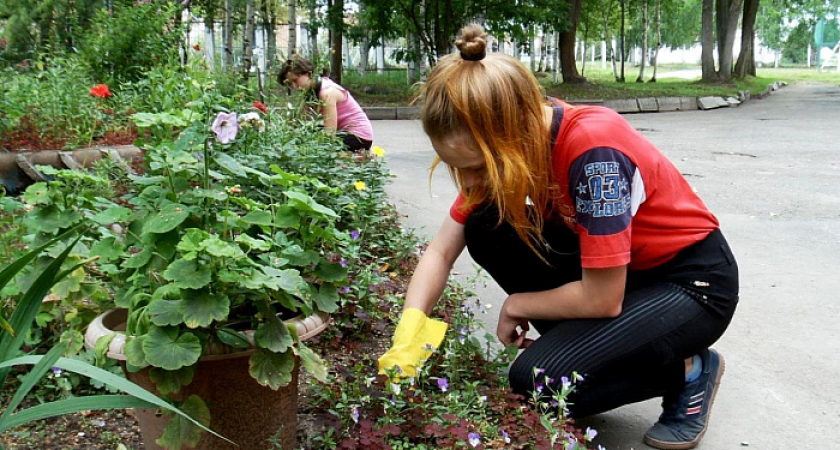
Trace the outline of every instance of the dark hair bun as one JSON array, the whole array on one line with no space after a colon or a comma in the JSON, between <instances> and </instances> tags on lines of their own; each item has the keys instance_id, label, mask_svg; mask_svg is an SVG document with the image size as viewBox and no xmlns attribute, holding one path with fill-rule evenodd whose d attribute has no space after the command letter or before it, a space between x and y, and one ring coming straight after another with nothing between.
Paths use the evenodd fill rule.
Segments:
<instances>
[{"instance_id":1,"label":"dark hair bun","mask_svg":"<svg viewBox=\"0 0 840 450\"><path fill-rule=\"evenodd\" d=\"M487 46L486 35L483 28L477 24L472 24L464 27L461 31L461 36L454 42L460 53L462 59L470 61L481 61L486 55L486 48Z\"/></svg>"}]
</instances>

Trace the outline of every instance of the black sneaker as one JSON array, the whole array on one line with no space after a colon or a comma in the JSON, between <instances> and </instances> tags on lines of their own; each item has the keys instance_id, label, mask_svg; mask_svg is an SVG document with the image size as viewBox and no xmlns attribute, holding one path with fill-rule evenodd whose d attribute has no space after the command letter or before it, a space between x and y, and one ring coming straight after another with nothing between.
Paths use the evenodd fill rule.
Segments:
<instances>
[{"instance_id":1,"label":"black sneaker","mask_svg":"<svg viewBox=\"0 0 840 450\"><path fill-rule=\"evenodd\" d=\"M701 375L695 381L686 383L682 392L675 396L665 396L662 403L663 411L657 423L644 434L644 442L653 447L665 450L675 450L690 449L696 447L706 431L712 406L725 368L724 358L716 350L708 349L701 353L703 368Z\"/></svg>"}]
</instances>

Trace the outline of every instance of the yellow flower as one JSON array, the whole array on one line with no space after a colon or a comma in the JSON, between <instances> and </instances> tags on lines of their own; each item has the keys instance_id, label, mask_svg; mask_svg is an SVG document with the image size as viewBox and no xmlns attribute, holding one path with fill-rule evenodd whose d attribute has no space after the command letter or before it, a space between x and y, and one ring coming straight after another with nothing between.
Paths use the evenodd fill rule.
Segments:
<instances>
[{"instance_id":1,"label":"yellow flower","mask_svg":"<svg viewBox=\"0 0 840 450\"><path fill-rule=\"evenodd\" d=\"M375 156L380 157L380 158L385 156L385 151L382 147L376 146L374 146L371 150L371 151Z\"/></svg>"},{"instance_id":2,"label":"yellow flower","mask_svg":"<svg viewBox=\"0 0 840 450\"><path fill-rule=\"evenodd\" d=\"M362 191L366 189L366 183L362 181L358 181L354 183L354 186L357 191Z\"/></svg>"}]
</instances>

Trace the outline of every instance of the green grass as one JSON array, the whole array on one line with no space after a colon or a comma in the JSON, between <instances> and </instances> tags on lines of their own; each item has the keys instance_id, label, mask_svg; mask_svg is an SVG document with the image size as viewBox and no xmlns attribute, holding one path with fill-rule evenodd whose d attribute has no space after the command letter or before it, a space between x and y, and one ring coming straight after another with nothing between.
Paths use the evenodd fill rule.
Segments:
<instances>
[{"instance_id":1,"label":"green grass","mask_svg":"<svg viewBox=\"0 0 840 450\"><path fill-rule=\"evenodd\" d=\"M628 64L625 68L625 83L615 82L611 67L602 69L597 61L595 65L588 63L584 71L588 83L580 84L553 83L551 73L538 73L537 75L547 94L561 99L575 101L585 100L683 96L693 97L708 96L737 96L738 91L747 90L756 95L775 81L840 84L840 74L833 68L821 73L815 68L758 68L756 77L727 83L705 84L699 82L699 78L689 79L662 77L666 73L681 70L700 69L695 65L675 65L659 66L657 73L657 82L636 83L639 68ZM416 97L417 88L408 85L405 69L390 69L381 74L371 73L363 75L353 72L343 73L342 84L348 88L362 106L406 106ZM653 72L648 66L644 79L649 80Z\"/></svg>"}]
</instances>

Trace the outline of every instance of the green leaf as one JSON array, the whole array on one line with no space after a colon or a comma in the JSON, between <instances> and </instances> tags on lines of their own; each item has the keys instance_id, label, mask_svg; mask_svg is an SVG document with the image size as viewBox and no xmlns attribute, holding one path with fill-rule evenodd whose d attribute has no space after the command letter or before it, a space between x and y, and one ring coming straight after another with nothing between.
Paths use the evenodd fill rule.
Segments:
<instances>
[{"instance_id":1,"label":"green leaf","mask_svg":"<svg viewBox=\"0 0 840 450\"><path fill-rule=\"evenodd\" d=\"M97 367L103 367L107 357L107 353L113 340L117 335L116 333L111 333L106 335L100 336L97 340L94 347L94 355Z\"/></svg>"},{"instance_id":2,"label":"green leaf","mask_svg":"<svg viewBox=\"0 0 840 450\"><path fill-rule=\"evenodd\" d=\"M126 357L126 361L128 364L137 368L142 368L150 365L146 359L146 355L143 349L143 343L146 339L147 336L139 336L137 337L128 337L126 343L124 346L123 351Z\"/></svg>"},{"instance_id":3,"label":"green leaf","mask_svg":"<svg viewBox=\"0 0 840 450\"><path fill-rule=\"evenodd\" d=\"M299 228L301 219L300 214L295 208L287 205L284 205L276 209L274 225L279 228L292 228L296 229Z\"/></svg>"},{"instance_id":4,"label":"green leaf","mask_svg":"<svg viewBox=\"0 0 840 450\"><path fill-rule=\"evenodd\" d=\"M286 249L283 253L284 256L288 257L290 264L300 267L308 266L319 262L321 258L319 253L313 250L299 251L303 249L296 245Z\"/></svg>"},{"instance_id":5,"label":"green leaf","mask_svg":"<svg viewBox=\"0 0 840 450\"><path fill-rule=\"evenodd\" d=\"M250 236L246 234L241 234L235 238L236 242L244 244L250 249L254 249L260 251L266 251L270 250L272 246L271 242L265 240L259 239L255 239Z\"/></svg>"},{"instance_id":6,"label":"green leaf","mask_svg":"<svg viewBox=\"0 0 840 450\"><path fill-rule=\"evenodd\" d=\"M264 266L261 269L266 275L272 278L274 283L281 289L291 294L296 295L300 294L305 284L304 279L300 276L300 272L295 269L276 269Z\"/></svg>"},{"instance_id":7,"label":"green leaf","mask_svg":"<svg viewBox=\"0 0 840 450\"><path fill-rule=\"evenodd\" d=\"M230 307L230 299L225 295L221 294L211 295L207 290L184 290L182 293L182 299L180 303L180 311L183 315L185 324L190 328L207 327L215 321L222 321L228 318Z\"/></svg>"},{"instance_id":8,"label":"green leaf","mask_svg":"<svg viewBox=\"0 0 840 450\"><path fill-rule=\"evenodd\" d=\"M187 420L180 416L176 416L170 418L165 427L162 436L156 440L156 443L169 450L179 450L187 448L194 448L198 443L201 437L201 430L194 423ZM204 402L197 395L192 395L181 406L181 410L199 422L205 427L208 427L211 419L209 409Z\"/></svg>"},{"instance_id":9,"label":"green leaf","mask_svg":"<svg viewBox=\"0 0 840 450\"><path fill-rule=\"evenodd\" d=\"M330 313L337 311L339 304L339 297L337 288L333 285L329 283L325 283L318 288L312 295L312 299L318 310Z\"/></svg>"},{"instance_id":10,"label":"green leaf","mask_svg":"<svg viewBox=\"0 0 840 450\"><path fill-rule=\"evenodd\" d=\"M186 232L177 246L177 249L183 254L184 259L191 260L195 258L198 252L202 250L202 242L210 237L210 234L200 229L190 228Z\"/></svg>"},{"instance_id":11,"label":"green leaf","mask_svg":"<svg viewBox=\"0 0 840 450\"><path fill-rule=\"evenodd\" d=\"M117 260L122 254L124 250L124 246L118 243L116 237L108 237L96 243L90 248L90 256L97 256L100 258L98 262L103 263Z\"/></svg>"},{"instance_id":12,"label":"green leaf","mask_svg":"<svg viewBox=\"0 0 840 450\"><path fill-rule=\"evenodd\" d=\"M130 116L130 119L140 128L147 128L156 125L161 125L177 127L184 127L189 124L182 118L174 114L165 112L159 113L152 113L138 112Z\"/></svg>"},{"instance_id":13,"label":"green leaf","mask_svg":"<svg viewBox=\"0 0 840 450\"><path fill-rule=\"evenodd\" d=\"M297 347L297 354L300 358L301 364L313 377L322 382L328 382L327 368L326 365L320 356L315 353L309 348L299 343Z\"/></svg>"},{"instance_id":14,"label":"green leaf","mask_svg":"<svg viewBox=\"0 0 840 450\"><path fill-rule=\"evenodd\" d=\"M267 349L273 352L279 353L287 351L294 343L291 335L287 327L280 319L275 316L271 316L264 322L259 325L254 335L254 338L259 347Z\"/></svg>"},{"instance_id":15,"label":"green leaf","mask_svg":"<svg viewBox=\"0 0 840 450\"><path fill-rule=\"evenodd\" d=\"M217 236L212 236L202 242L202 246L205 251L213 256L225 258L225 257L237 259L245 256L244 252L238 246L222 240Z\"/></svg>"},{"instance_id":16,"label":"green leaf","mask_svg":"<svg viewBox=\"0 0 840 450\"><path fill-rule=\"evenodd\" d=\"M287 385L292 381L292 372L295 366L295 361L291 352L282 353L280 354L259 350L251 355L249 362L250 367L249 371L252 377L263 386L267 386L275 390Z\"/></svg>"},{"instance_id":17,"label":"green leaf","mask_svg":"<svg viewBox=\"0 0 840 450\"><path fill-rule=\"evenodd\" d=\"M221 167L225 169L230 172L242 177L246 177L246 173L241 164L232 157L225 153L220 152L216 152L213 158L216 163Z\"/></svg>"},{"instance_id":18,"label":"green leaf","mask_svg":"<svg viewBox=\"0 0 840 450\"><path fill-rule=\"evenodd\" d=\"M345 281L347 278L347 269L336 263L321 262L314 274L320 279L327 282L334 282Z\"/></svg>"},{"instance_id":19,"label":"green leaf","mask_svg":"<svg viewBox=\"0 0 840 450\"><path fill-rule=\"evenodd\" d=\"M284 193L290 200L289 204L302 211L312 213L323 216L325 218L338 218L338 216L333 210L322 205L316 202L312 197L307 194L293 191L285 191Z\"/></svg>"},{"instance_id":20,"label":"green leaf","mask_svg":"<svg viewBox=\"0 0 840 450\"><path fill-rule=\"evenodd\" d=\"M108 225L119 222L124 222L128 220L132 213L131 209L120 206L111 206L109 208L99 212L91 217L91 220L101 225Z\"/></svg>"},{"instance_id":21,"label":"green leaf","mask_svg":"<svg viewBox=\"0 0 840 450\"><path fill-rule=\"evenodd\" d=\"M71 329L63 332L60 337L59 342L66 345L66 350L63 356L70 357L80 352L84 345L84 336L79 330Z\"/></svg>"},{"instance_id":22,"label":"green leaf","mask_svg":"<svg viewBox=\"0 0 840 450\"><path fill-rule=\"evenodd\" d=\"M212 280L212 274L209 268L203 265L199 265L195 259L190 261L183 259L178 259L170 264L168 268L164 271L163 276L166 279L173 282L177 287L185 289L199 289L208 285Z\"/></svg>"},{"instance_id":23,"label":"green leaf","mask_svg":"<svg viewBox=\"0 0 840 450\"><path fill-rule=\"evenodd\" d=\"M244 222L250 224L269 227L273 224L272 216L270 212L262 210L255 210L250 212L240 219Z\"/></svg>"},{"instance_id":24,"label":"green leaf","mask_svg":"<svg viewBox=\"0 0 840 450\"><path fill-rule=\"evenodd\" d=\"M228 328L222 328L217 331L217 336L220 341L226 345L238 349L243 349L251 347L251 344L245 336L245 335L238 331Z\"/></svg>"},{"instance_id":25,"label":"green leaf","mask_svg":"<svg viewBox=\"0 0 840 450\"><path fill-rule=\"evenodd\" d=\"M161 208L159 212L145 223L143 233L165 233L174 229L186 220L190 213L189 209L186 206L179 203L170 203Z\"/></svg>"},{"instance_id":26,"label":"green leaf","mask_svg":"<svg viewBox=\"0 0 840 450\"><path fill-rule=\"evenodd\" d=\"M49 190L46 182L38 182L28 186L23 195L23 201L29 205L50 204Z\"/></svg>"},{"instance_id":27,"label":"green leaf","mask_svg":"<svg viewBox=\"0 0 840 450\"><path fill-rule=\"evenodd\" d=\"M178 329L174 327L162 327L152 326L142 345L148 364L168 370L176 370L182 367L195 364L201 355L202 346L199 340L194 334L187 332L180 334Z\"/></svg>"},{"instance_id":28,"label":"green leaf","mask_svg":"<svg viewBox=\"0 0 840 450\"><path fill-rule=\"evenodd\" d=\"M148 263L152 256L154 252L154 244L148 244L143 247L140 252L137 253L128 258L123 265L124 268L138 268L142 267Z\"/></svg>"},{"instance_id":29,"label":"green leaf","mask_svg":"<svg viewBox=\"0 0 840 450\"><path fill-rule=\"evenodd\" d=\"M193 378L196 366L192 365L173 371L169 371L159 368L152 368L149 373L150 378L161 395L167 395L179 392L181 387L189 384Z\"/></svg>"},{"instance_id":30,"label":"green leaf","mask_svg":"<svg viewBox=\"0 0 840 450\"><path fill-rule=\"evenodd\" d=\"M165 300L161 299L151 302L148 309L148 313L152 323L158 326L174 326L184 323L184 316L180 311L181 300Z\"/></svg>"}]
</instances>

